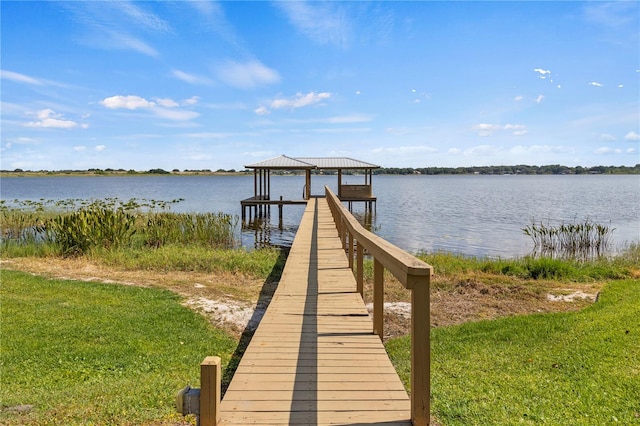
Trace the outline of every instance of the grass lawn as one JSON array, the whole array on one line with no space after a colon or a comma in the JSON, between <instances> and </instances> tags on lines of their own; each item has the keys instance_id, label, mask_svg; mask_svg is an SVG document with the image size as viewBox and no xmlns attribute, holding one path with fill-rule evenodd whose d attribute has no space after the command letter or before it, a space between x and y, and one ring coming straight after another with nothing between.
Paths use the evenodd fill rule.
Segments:
<instances>
[{"instance_id":1,"label":"grass lawn","mask_svg":"<svg viewBox=\"0 0 640 426\"><path fill-rule=\"evenodd\" d=\"M431 392L432 413L442 425L498 425L533 424L568 425L640 424L640 280L619 280L607 284L595 304L579 312L528 315L432 329ZM403 337L388 342L387 346L396 367L406 384L409 376L409 338Z\"/></svg>"},{"instance_id":2,"label":"grass lawn","mask_svg":"<svg viewBox=\"0 0 640 426\"><path fill-rule=\"evenodd\" d=\"M179 297L169 291L120 285L60 280L50 280L24 273L2 270L1 282L0 424L15 425L29 424L46 425L98 424L105 425L175 424L181 420L174 407L175 393L187 383L199 388L199 365L206 355L219 355L225 366L236 345L235 340L215 329L202 317L181 305Z\"/></svg>"}]
</instances>

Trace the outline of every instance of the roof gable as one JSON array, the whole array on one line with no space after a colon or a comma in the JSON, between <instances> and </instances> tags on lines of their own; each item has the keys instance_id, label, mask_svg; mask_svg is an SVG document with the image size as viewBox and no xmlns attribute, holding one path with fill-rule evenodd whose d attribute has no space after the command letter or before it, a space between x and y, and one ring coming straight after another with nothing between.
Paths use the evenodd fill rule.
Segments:
<instances>
[{"instance_id":1,"label":"roof gable","mask_svg":"<svg viewBox=\"0 0 640 426\"><path fill-rule=\"evenodd\" d=\"M281 156L261 161L253 164L245 165L246 168L251 168L258 169L262 168L283 169L312 169L317 167L313 164L309 163L293 158L282 155Z\"/></svg>"}]
</instances>

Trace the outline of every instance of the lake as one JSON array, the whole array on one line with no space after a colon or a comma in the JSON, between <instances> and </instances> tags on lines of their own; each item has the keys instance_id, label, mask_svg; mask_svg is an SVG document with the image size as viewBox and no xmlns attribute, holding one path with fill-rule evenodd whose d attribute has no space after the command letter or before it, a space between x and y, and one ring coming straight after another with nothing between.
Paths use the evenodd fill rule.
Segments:
<instances>
[{"instance_id":1,"label":"lake","mask_svg":"<svg viewBox=\"0 0 640 426\"><path fill-rule=\"evenodd\" d=\"M453 176L373 176L373 192L378 199L372 225L375 232L396 245L411 252L426 251L448 251L467 255L511 258L527 255L533 247L530 239L521 229L534 221L554 225L561 223L590 221L615 228L612 245L617 248L640 239L640 175L516 175L494 176L475 175ZM253 195L253 176L209 176L144 175L132 176L3 177L0 181L0 198L9 203L15 200L99 199L113 197L126 201L132 198L165 201L185 199L170 209L177 212L224 212L240 216L240 200ZM279 228L277 207L272 208L271 219L260 228L242 230L238 237L246 247L254 247L257 241L267 239L273 244L290 245L303 211L303 206L285 206L283 226ZM271 198L302 199L304 176L271 176ZM337 192L337 176L312 176L312 194L323 194L325 184ZM362 176L343 176L343 183L365 183ZM365 209L356 202L354 212L361 215Z\"/></svg>"}]
</instances>

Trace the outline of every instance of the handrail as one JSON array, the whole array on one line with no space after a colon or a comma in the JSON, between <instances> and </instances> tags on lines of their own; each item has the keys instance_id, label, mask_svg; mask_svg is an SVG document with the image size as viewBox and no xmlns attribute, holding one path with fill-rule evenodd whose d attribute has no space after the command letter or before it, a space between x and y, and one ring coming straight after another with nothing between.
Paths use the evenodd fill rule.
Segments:
<instances>
[{"instance_id":1,"label":"handrail","mask_svg":"<svg viewBox=\"0 0 640 426\"><path fill-rule=\"evenodd\" d=\"M373 314L374 333L383 338L383 325L384 269L389 270L406 288L411 290L411 420L413 425L428 425L430 410L430 302L429 294L430 278L433 272L433 267L383 239L366 230L346 208L328 186L325 186L325 194L344 249L348 254L350 267L354 270L354 240L355 244L356 266L355 270L358 293L363 294L363 259L365 249L374 259Z\"/></svg>"}]
</instances>

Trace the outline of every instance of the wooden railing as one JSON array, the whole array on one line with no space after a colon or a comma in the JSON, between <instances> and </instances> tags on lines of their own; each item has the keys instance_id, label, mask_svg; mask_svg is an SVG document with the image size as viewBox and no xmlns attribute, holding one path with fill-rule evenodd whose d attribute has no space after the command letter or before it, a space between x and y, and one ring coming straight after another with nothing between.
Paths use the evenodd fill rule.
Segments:
<instances>
[{"instance_id":1,"label":"wooden railing","mask_svg":"<svg viewBox=\"0 0 640 426\"><path fill-rule=\"evenodd\" d=\"M357 291L363 295L363 263L365 249L374 260L373 306L373 330L382 340L383 334L384 283L384 269L388 270L411 292L411 420L414 425L429 425L430 401L430 309L429 287L433 268L429 265L365 229L342 204L338 198L329 188L325 186L326 197L342 242L343 248L347 252L349 263L356 277Z\"/></svg>"}]
</instances>

